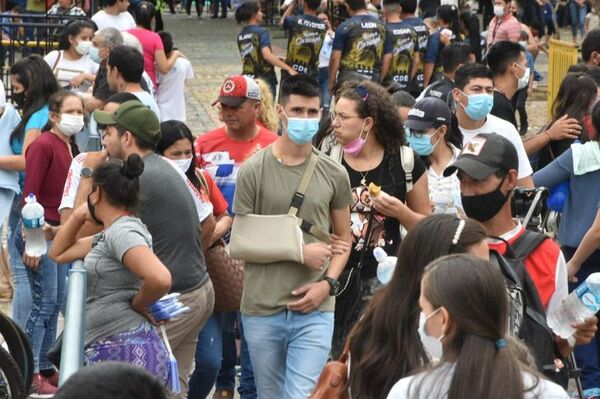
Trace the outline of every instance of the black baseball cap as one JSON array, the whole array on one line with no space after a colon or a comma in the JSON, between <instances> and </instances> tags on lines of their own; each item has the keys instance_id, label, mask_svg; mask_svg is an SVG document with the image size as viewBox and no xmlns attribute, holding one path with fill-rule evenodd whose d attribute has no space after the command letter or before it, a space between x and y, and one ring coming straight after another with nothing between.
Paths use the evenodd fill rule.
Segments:
<instances>
[{"instance_id":1,"label":"black baseball cap","mask_svg":"<svg viewBox=\"0 0 600 399\"><path fill-rule=\"evenodd\" d=\"M422 131L437 125L450 125L451 117L451 113L447 104L441 99L434 97L427 97L416 102L408 114L408 119L403 123L411 129L418 131Z\"/></svg>"},{"instance_id":2,"label":"black baseball cap","mask_svg":"<svg viewBox=\"0 0 600 399\"><path fill-rule=\"evenodd\" d=\"M518 170L519 163L517 152L512 142L500 135L495 133L489 133L487 134L479 134L472 139L467 143L456 161L445 169L443 175L447 177L460 170L473 179L480 180L484 179L499 171L506 172L513 169Z\"/></svg>"}]
</instances>

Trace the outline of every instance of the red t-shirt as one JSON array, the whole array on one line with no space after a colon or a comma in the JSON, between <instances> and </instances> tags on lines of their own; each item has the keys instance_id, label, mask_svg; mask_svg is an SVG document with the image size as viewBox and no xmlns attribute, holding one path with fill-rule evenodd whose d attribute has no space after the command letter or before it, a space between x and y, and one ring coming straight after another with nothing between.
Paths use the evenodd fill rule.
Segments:
<instances>
[{"instance_id":1,"label":"red t-shirt","mask_svg":"<svg viewBox=\"0 0 600 399\"><path fill-rule=\"evenodd\" d=\"M213 204L213 214L218 217L225 213L228 208L228 203L221 192L216 184L210 174L203 170L201 172L205 179L208 187L209 193L202 192L204 194L208 194L209 201ZM205 191L204 187L201 187L201 191Z\"/></svg>"},{"instance_id":2,"label":"red t-shirt","mask_svg":"<svg viewBox=\"0 0 600 399\"><path fill-rule=\"evenodd\" d=\"M43 206L45 219L54 222L60 222L60 216L58 209L62 198L63 190L68 173L72 158L69 148L65 142L52 132L47 131L43 133L29 145L25 154L26 163L23 199L30 193L35 194L39 203Z\"/></svg>"},{"instance_id":3,"label":"red t-shirt","mask_svg":"<svg viewBox=\"0 0 600 399\"><path fill-rule=\"evenodd\" d=\"M566 263L558 245L551 240L547 239L540 244L527 258L525 262L525 267L537 289L543 306L549 311L556 306L558 306L567 295L568 291L566 271ZM519 225L512 231L506 234L501 237L511 245L524 233L525 229ZM506 251L506 244L500 241L488 242L489 247L501 254L504 255Z\"/></svg>"},{"instance_id":4,"label":"red t-shirt","mask_svg":"<svg viewBox=\"0 0 600 399\"><path fill-rule=\"evenodd\" d=\"M197 166L208 172L213 178L229 205L229 212L232 213L232 207L235 190L235 184L239 168L244 161L257 152L266 147L278 139L278 136L267 129L261 126L259 132L253 139L246 141L240 141L232 139L227 133L225 126L206 133L200 136L195 140L194 147L197 162Z\"/></svg>"}]
</instances>

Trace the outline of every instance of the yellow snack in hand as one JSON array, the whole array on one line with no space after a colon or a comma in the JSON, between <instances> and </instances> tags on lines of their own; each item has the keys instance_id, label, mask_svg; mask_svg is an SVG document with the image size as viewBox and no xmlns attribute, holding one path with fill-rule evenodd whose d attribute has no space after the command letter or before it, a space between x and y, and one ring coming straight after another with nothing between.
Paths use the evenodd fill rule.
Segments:
<instances>
[{"instance_id":1,"label":"yellow snack in hand","mask_svg":"<svg viewBox=\"0 0 600 399\"><path fill-rule=\"evenodd\" d=\"M377 197L378 196L382 193L381 186L379 186L371 182L368 187L370 196L373 198Z\"/></svg>"}]
</instances>

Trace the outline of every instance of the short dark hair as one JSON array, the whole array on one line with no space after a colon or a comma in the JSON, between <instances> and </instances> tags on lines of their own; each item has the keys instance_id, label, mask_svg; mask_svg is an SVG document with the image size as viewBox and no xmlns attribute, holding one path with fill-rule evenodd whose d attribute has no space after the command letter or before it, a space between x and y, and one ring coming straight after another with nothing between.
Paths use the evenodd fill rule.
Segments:
<instances>
[{"instance_id":1,"label":"short dark hair","mask_svg":"<svg viewBox=\"0 0 600 399\"><path fill-rule=\"evenodd\" d=\"M237 7L235 11L235 19L238 24L249 21L253 15L260 11L260 4L256 1L246 1Z\"/></svg>"},{"instance_id":2,"label":"short dark hair","mask_svg":"<svg viewBox=\"0 0 600 399\"><path fill-rule=\"evenodd\" d=\"M509 41L500 41L491 46L487 54L487 63L494 76L505 73L511 64L519 61L520 54L526 51L517 43Z\"/></svg>"},{"instance_id":3,"label":"short dark hair","mask_svg":"<svg viewBox=\"0 0 600 399\"><path fill-rule=\"evenodd\" d=\"M142 26L148 30L152 30L152 21L155 16L156 10L154 5L150 2L146 1L141 1L135 9L135 20L137 25Z\"/></svg>"},{"instance_id":4,"label":"short dark hair","mask_svg":"<svg viewBox=\"0 0 600 399\"><path fill-rule=\"evenodd\" d=\"M296 95L313 98L314 97L320 97L320 88L318 82L313 78L307 75L299 73L298 75L290 76L282 82L279 95L279 100L280 104L285 105L291 95Z\"/></svg>"},{"instance_id":5,"label":"short dark hair","mask_svg":"<svg viewBox=\"0 0 600 399\"><path fill-rule=\"evenodd\" d=\"M350 10L355 11L366 9L366 4L365 0L346 0L345 2L350 9Z\"/></svg>"},{"instance_id":6,"label":"short dark hair","mask_svg":"<svg viewBox=\"0 0 600 399\"><path fill-rule=\"evenodd\" d=\"M106 103L115 103L122 104L128 101L139 101L138 97L131 93L127 92L123 92L119 93L116 93L110 96L106 101Z\"/></svg>"},{"instance_id":7,"label":"short dark hair","mask_svg":"<svg viewBox=\"0 0 600 399\"><path fill-rule=\"evenodd\" d=\"M120 45L112 49L109 54L108 61L108 65L112 68L116 68L126 82L131 83L138 83L141 81L144 70L144 62L143 55L136 49L130 46Z\"/></svg>"},{"instance_id":8,"label":"short dark hair","mask_svg":"<svg viewBox=\"0 0 600 399\"><path fill-rule=\"evenodd\" d=\"M583 42L582 43L581 48L582 58L584 62L589 62L592 53L596 52L600 53L600 29L595 29L588 32Z\"/></svg>"},{"instance_id":9,"label":"short dark hair","mask_svg":"<svg viewBox=\"0 0 600 399\"><path fill-rule=\"evenodd\" d=\"M166 395L163 385L159 380L140 367L123 362L105 361L82 368L65 382L55 395L55 399L73 399L77 398L96 399L135 399L139 398L152 399L165 399Z\"/></svg>"},{"instance_id":10,"label":"short dark hair","mask_svg":"<svg viewBox=\"0 0 600 399\"><path fill-rule=\"evenodd\" d=\"M472 49L468 44L460 42L456 42L444 47L441 53L441 61L443 68L444 72L449 73L455 72L459 65L468 63L470 54L474 53Z\"/></svg>"},{"instance_id":11,"label":"short dark hair","mask_svg":"<svg viewBox=\"0 0 600 399\"><path fill-rule=\"evenodd\" d=\"M318 10L321 4L321 1L319 0L305 0L304 3L307 8L314 11Z\"/></svg>"},{"instance_id":12,"label":"short dark hair","mask_svg":"<svg viewBox=\"0 0 600 399\"><path fill-rule=\"evenodd\" d=\"M168 32L166 31L162 31L158 33L158 34L163 44L164 51L167 56L173 51L173 47L174 47L172 35Z\"/></svg>"},{"instance_id":13,"label":"short dark hair","mask_svg":"<svg viewBox=\"0 0 600 399\"><path fill-rule=\"evenodd\" d=\"M493 75L490 69L486 66L480 63L467 63L458 68L456 72L455 81L456 87L462 91L468 83L473 79L478 78L483 78L493 80Z\"/></svg>"},{"instance_id":14,"label":"short dark hair","mask_svg":"<svg viewBox=\"0 0 600 399\"><path fill-rule=\"evenodd\" d=\"M416 12L417 6L417 0L398 0L398 3L402 9L402 12L408 14L412 14Z\"/></svg>"}]
</instances>

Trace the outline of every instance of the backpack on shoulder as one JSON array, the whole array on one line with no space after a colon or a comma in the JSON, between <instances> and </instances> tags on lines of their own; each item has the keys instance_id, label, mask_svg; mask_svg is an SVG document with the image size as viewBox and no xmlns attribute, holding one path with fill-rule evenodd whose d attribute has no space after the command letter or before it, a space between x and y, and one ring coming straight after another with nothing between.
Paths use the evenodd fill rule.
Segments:
<instances>
[{"instance_id":1,"label":"backpack on shoulder","mask_svg":"<svg viewBox=\"0 0 600 399\"><path fill-rule=\"evenodd\" d=\"M528 230L526 230L513 244L508 246L504 256L495 251L490 251L491 261L498 265L505 279L509 300L509 324L508 331L510 335L520 339L530 348L536 361L537 369L548 378L563 387L567 386L569 377L566 367L562 367L566 362L559 353L554 340L554 334L547 324L545 310L541 302L537 289L525 267L525 262L528 256L540 246L548 237L543 234Z\"/></svg>"}]
</instances>

